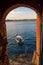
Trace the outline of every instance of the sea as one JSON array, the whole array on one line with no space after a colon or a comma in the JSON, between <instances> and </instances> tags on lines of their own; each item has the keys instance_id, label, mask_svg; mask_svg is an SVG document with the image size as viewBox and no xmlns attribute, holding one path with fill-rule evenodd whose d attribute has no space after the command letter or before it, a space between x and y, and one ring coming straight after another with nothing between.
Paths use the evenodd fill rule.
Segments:
<instances>
[{"instance_id":1,"label":"sea","mask_svg":"<svg viewBox=\"0 0 43 65\"><path fill-rule=\"evenodd\" d=\"M11 58L15 55L16 56L20 54L27 53L27 54L30 53L34 53L34 52L36 48L36 21L6 21L6 25L7 35L8 46L7 44L8 51L8 55L10 59ZM17 34L18 34L23 37L24 41L23 45L21 45L17 44L17 43L15 39Z\"/></svg>"}]
</instances>

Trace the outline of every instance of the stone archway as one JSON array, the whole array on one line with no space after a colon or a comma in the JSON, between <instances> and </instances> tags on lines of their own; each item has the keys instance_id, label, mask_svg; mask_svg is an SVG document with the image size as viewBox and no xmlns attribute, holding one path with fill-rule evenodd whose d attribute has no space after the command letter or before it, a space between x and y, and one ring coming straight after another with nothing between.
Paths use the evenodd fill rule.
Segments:
<instances>
[{"instance_id":1,"label":"stone archway","mask_svg":"<svg viewBox=\"0 0 43 65\"><path fill-rule=\"evenodd\" d=\"M36 22L36 65L39 65L40 64L40 51L41 51L41 31L40 28L41 28L41 16L40 16L40 12L37 11L38 10L31 6L31 5L26 5L26 4L17 4L10 7L8 9L6 9L6 11L4 13L1 20L2 22L1 23L2 25L0 25L1 26L1 29L0 31L2 36L2 41L4 41L2 43L4 44L4 46L0 48L2 49L1 55L4 55L5 56L4 58L6 59L3 59L3 60L6 60L4 61L4 65L6 65L6 64L9 65L9 61L8 61L8 53L6 48L7 48L7 35L6 35L6 25L5 25L5 19L7 15L13 9L17 7L24 6L24 7L32 8L33 10L36 11L37 14L39 14L37 15L37 22ZM4 50L4 54L2 53L3 51ZM3 48L3 47L5 47ZM4 43L3 43L4 42ZM5 50L4 49L5 49Z\"/></svg>"}]
</instances>

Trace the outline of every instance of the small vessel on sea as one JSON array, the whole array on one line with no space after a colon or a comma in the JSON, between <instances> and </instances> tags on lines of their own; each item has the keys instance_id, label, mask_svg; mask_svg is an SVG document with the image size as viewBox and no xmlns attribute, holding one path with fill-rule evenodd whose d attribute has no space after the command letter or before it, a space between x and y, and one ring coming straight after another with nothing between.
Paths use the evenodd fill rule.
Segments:
<instances>
[{"instance_id":1,"label":"small vessel on sea","mask_svg":"<svg viewBox=\"0 0 43 65\"><path fill-rule=\"evenodd\" d=\"M24 40L22 36L18 35L16 35L16 42L20 45L24 44Z\"/></svg>"}]
</instances>

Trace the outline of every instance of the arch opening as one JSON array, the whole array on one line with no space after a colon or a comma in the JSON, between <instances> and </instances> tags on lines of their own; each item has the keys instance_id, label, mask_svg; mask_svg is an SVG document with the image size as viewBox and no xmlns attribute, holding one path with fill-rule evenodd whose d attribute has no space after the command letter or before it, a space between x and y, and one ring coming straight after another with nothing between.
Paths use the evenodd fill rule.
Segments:
<instances>
[{"instance_id":1,"label":"arch opening","mask_svg":"<svg viewBox=\"0 0 43 65\"><path fill-rule=\"evenodd\" d=\"M13 13L12 17L10 18L10 20L9 20L9 14L6 19L8 22L6 25L7 27L6 29L9 29L7 30L8 33L7 35L8 35L8 41L9 43L8 43L8 48L10 48L9 50L10 50L9 52L9 56L11 56L8 58L12 57L15 58L16 56L23 55L25 56L25 53L26 55L29 55L25 57L26 60L26 57L28 57L29 59L31 59L30 61L30 64L32 61L33 54L36 48L36 17L35 16L36 13L32 9L29 9L30 8L22 7L20 8L20 7L16 8L10 12L11 15ZM23 38L25 40L23 46L20 46L15 42L15 36L17 34L21 35ZM30 58L28 56L32 56ZM32 15L34 15L34 17ZM16 18L14 18L16 16ZM17 18L18 16L19 18ZM12 40L11 42L10 40ZM17 47L15 47L16 45ZM12 53L10 51L12 51ZM32 11L30 12L30 11ZM31 12L33 12L31 13ZM32 14L32 13L34 13ZM30 34L30 33L32 33ZM10 37L10 36L12 36ZM13 37L11 38L11 37ZM33 43L31 44L31 43ZM23 49L21 50L21 49ZM17 53L15 54L15 53ZM16 55L14 56L14 55ZM19 61L21 61L19 60ZM24 11L23 10L24 10ZM14 12L14 13L13 12ZM29 12L29 13L28 12ZM30 16L31 15L31 16ZM26 16L27 16L27 17ZM31 17L31 18L30 18ZM12 31L12 32L11 31ZM10 32L11 32L11 33ZM30 39L30 40L29 40ZM33 39L33 40L32 39ZM9 46L10 45L10 46ZM11 47L11 48L10 48ZM19 47L19 48L18 47ZM21 48L20 48L21 47ZM10 49L11 49L11 50ZM13 49L13 50L12 50ZM30 49L30 50L29 50ZM16 50L16 51L15 50ZM19 59L19 58L18 58ZM29 61L28 62L29 62Z\"/></svg>"},{"instance_id":2,"label":"arch opening","mask_svg":"<svg viewBox=\"0 0 43 65\"><path fill-rule=\"evenodd\" d=\"M39 65L40 52L40 48L39 50L40 46L40 37L41 39L40 34L40 29L41 21L39 12L35 9L33 8L35 7L31 7L31 6L29 7L35 10L33 11L37 11L35 12L39 15L37 17L36 30L36 51L39 55L38 57L36 53L36 57L37 56L36 60L36 64ZM13 6L9 8L8 8L2 17L2 21L5 22L6 15L9 13L7 12L9 12L13 9L19 6L24 6L28 7L30 6L25 5L27 4L22 5L24 4L20 5L22 4L18 4ZM39 48L38 46L39 44ZM38 33L39 33L39 34L38 35ZM39 51L39 52L38 53L38 51ZM37 63L37 61L38 61L38 62Z\"/></svg>"}]
</instances>

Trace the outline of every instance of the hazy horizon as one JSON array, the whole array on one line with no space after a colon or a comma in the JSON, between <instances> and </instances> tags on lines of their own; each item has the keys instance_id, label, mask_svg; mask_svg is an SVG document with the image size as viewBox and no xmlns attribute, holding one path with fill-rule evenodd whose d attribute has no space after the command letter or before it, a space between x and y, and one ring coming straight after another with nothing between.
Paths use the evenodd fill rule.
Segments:
<instances>
[{"instance_id":1,"label":"hazy horizon","mask_svg":"<svg viewBox=\"0 0 43 65\"><path fill-rule=\"evenodd\" d=\"M27 19L25 20L30 19L36 19L36 12L33 10L29 8L25 7L19 7L17 8L16 8L9 12L7 16L6 15L6 20L20 20Z\"/></svg>"}]
</instances>

